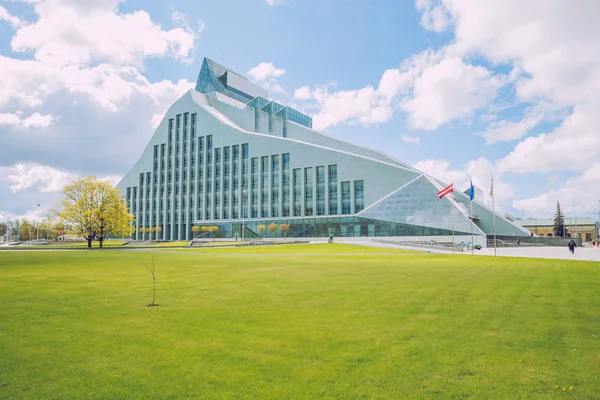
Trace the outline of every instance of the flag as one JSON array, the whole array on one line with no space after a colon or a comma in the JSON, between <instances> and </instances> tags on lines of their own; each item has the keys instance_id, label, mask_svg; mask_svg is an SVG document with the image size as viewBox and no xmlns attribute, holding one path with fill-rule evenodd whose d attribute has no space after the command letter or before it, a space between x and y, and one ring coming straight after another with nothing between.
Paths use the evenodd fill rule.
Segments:
<instances>
[{"instance_id":1,"label":"flag","mask_svg":"<svg viewBox=\"0 0 600 400\"><path fill-rule=\"evenodd\" d=\"M493 186L494 184L493 179L493 175L491 172L491 181L490 190L489 192L490 196L493 196L494 192L493 191Z\"/></svg>"},{"instance_id":2,"label":"flag","mask_svg":"<svg viewBox=\"0 0 600 400\"><path fill-rule=\"evenodd\" d=\"M440 199L441 199L448 194L453 192L454 191L453 187L453 183L452 183L446 187L438 192L437 194L439 198Z\"/></svg>"},{"instance_id":3,"label":"flag","mask_svg":"<svg viewBox=\"0 0 600 400\"><path fill-rule=\"evenodd\" d=\"M472 179L470 183L469 196L471 201L473 201L475 197L475 193L473 184L472 183Z\"/></svg>"}]
</instances>

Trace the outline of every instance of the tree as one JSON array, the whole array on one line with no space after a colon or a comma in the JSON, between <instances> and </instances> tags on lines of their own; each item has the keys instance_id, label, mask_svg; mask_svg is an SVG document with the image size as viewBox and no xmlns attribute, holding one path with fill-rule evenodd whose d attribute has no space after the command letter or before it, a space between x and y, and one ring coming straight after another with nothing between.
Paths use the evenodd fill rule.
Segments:
<instances>
[{"instance_id":1,"label":"tree","mask_svg":"<svg viewBox=\"0 0 600 400\"><path fill-rule=\"evenodd\" d=\"M554 223L553 230L554 236L563 237L565 236L564 222L564 218L560 208L560 204L557 200L557 206L556 213L554 219Z\"/></svg>"},{"instance_id":2,"label":"tree","mask_svg":"<svg viewBox=\"0 0 600 400\"><path fill-rule=\"evenodd\" d=\"M156 287L155 266L155 258L154 254L152 254L152 258L151 265L149 265L144 262L141 262L145 265L151 276L153 281L153 298L151 304L148 304L149 308L150 307L158 306L155 301L156 299Z\"/></svg>"},{"instance_id":3,"label":"tree","mask_svg":"<svg viewBox=\"0 0 600 400\"><path fill-rule=\"evenodd\" d=\"M206 226L202 226L201 229L202 233L203 231L205 235L207 233L210 231L210 227Z\"/></svg>"},{"instance_id":4,"label":"tree","mask_svg":"<svg viewBox=\"0 0 600 400\"><path fill-rule=\"evenodd\" d=\"M264 233L266 229L266 226L264 224L260 224L259 226L258 224L258 229L261 235L261 237Z\"/></svg>"},{"instance_id":5,"label":"tree","mask_svg":"<svg viewBox=\"0 0 600 400\"><path fill-rule=\"evenodd\" d=\"M7 224L3 223L0 223L0 236L4 236L8 231L8 229Z\"/></svg>"},{"instance_id":6,"label":"tree","mask_svg":"<svg viewBox=\"0 0 600 400\"><path fill-rule=\"evenodd\" d=\"M192 229L191 229L194 234L198 234L201 230L200 226L193 226Z\"/></svg>"},{"instance_id":7,"label":"tree","mask_svg":"<svg viewBox=\"0 0 600 400\"><path fill-rule=\"evenodd\" d=\"M217 226L211 226L210 225L209 230L211 232L213 239L215 234L217 231L218 233L219 227Z\"/></svg>"},{"instance_id":8,"label":"tree","mask_svg":"<svg viewBox=\"0 0 600 400\"><path fill-rule=\"evenodd\" d=\"M154 228L150 227L148 228L146 228L146 232L149 233L148 238L150 240L152 240L152 235L155 231Z\"/></svg>"},{"instance_id":9,"label":"tree","mask_svg":"<svg viewBox=\"0 0 600 400\"><path fill-rule=\"evenodd\" d=\"M31 240L31 227L30 223L26 220L23 220L21 224L19 230L20 240L25 241Z\"/></svg>"},{"instance_id":10,"label":"tree","mask_svg":"<svg viewBox=\"0 0 600 400\"><path fill-rule=\"evenodd\" d=\"M154 229L154 230L156 234L155 240L158 240L158 237L163 230L162 226L156 226Z\"/></svg>"},{"instance_id":11,"label":"tree","mask_svg":"<svg viewBox=\"0 0 600 400\"><path fill-rule=\"evenodd\" d=\"M273 223L272 222L269 226L269 230L272 232L272 236L274 239L274 234L277 228L277 224Z\"/></svg>"},{"instance_id":12,"label":"tree","mask_svg":"<svg viewBox=\"0 0 600 400\"><path fill-rule=\"evenodd\" d=\"M285 239L287 231L290 229L290 225L284 223L279 226L280 230L283 234Z\"/></svg>"},{"instance_id":13,"label":"tree","mask_svg":"<svg viewBox=\"0 0 600 400\"><path fill-rule=\"evenodd\" d=\"M104 238L108 236L128 236L131 232L131 226L134 216L128 213L127 206L119 191L106 181L101 181L93 177L83 177L66 186L64 190L64 198L58 206L55 212L62 222L73 227L73 232L84 237L88 243L88 248L91 248L92 240L97 237L102 249Z\"/></svg>"}]
</instances>

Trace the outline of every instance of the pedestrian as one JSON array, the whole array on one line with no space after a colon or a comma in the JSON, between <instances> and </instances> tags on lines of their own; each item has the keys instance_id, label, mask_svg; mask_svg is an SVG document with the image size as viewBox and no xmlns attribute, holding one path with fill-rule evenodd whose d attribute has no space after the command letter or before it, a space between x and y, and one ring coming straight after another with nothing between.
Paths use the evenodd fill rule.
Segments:
<instances>
[{"instance_id":1,"label":"pedestrian","mask_svg":"<svg viewBox=\"0 0 600 400\"><path fill-rule=\"evenodd\" d=\"M333 236L331 235L329 239L329 243L333 243Z\"/></svg>"},{"instance_id":2,"label":"pedestrian","mask_svg":"<svg viewBox=\"0 0 600 400\"><path fill-rule=\"evenodd\" d=\"M572 254L574 254L574 249L575 251L576 244L572 238L568 244L568 247Z\"/></svg>"},{"instance_id":3,"label":"pedestrian","mask_svg":"<svg viewBox=\"0 0 600 400\"><path fill-rule=\"evenodd\" d=\"M517 245L520 246L521 241L519 237L517 240Z\"/></svg>"}]
</instances>

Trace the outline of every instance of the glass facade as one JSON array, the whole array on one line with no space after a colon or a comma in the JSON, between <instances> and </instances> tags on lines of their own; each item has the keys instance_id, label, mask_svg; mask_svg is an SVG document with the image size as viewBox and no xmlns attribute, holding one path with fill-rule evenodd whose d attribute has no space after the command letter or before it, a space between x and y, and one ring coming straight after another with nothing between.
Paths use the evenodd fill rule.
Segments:
<instances>
[{"instance_id":1,"label":"glass facade","mask_svg":"<svg viewBox=\"0 0 600 400\"><path fill-rule=\"evenodd\" d=\"M189 238L193 224L220 225L219 237L228 237L240 231L239 219L244 218L248 227L245 237L258 237L257 224L286 223L292 225L288 237L325 236L427 236L446 235L453 230L458 234L470 234L469 199L463 192L456 192L441 200L436 195L444 184L390 158L390 163L374 164L390 157L370 150L340 143L327 149L328 140L302 127L312 127L312 118L295 110L268 99L267 92L224 67L207 59L203 63L195 90L209 95L208 105L196 106L197 98L183 98L159 127L141 162L124 179L120 189L125 192L129 208L135 216L136 239L182 240ZM493 213L476 200L473 204L475 234L480 235L493 230ZM497 234L503 236L528 236L528 232L501 218L496 218ZM244 130L253 128L262 132L275 130L285 138L293 134L292 140L252 134L242 137ZM140 232L140 228L158 226L164 228L159 236ZM242 102L236 109L216 92ZM368 175L381 172L383 178L373 182ZM230 123L241 125L242 130L231 130ZM229 118L229 122L219 118L217 112ZM219 102L229 106L219 108L214 105ZM217 110L210 116L208 107ZM225 126L221 131L218 120Z\"/></svg>"}]
</instances>

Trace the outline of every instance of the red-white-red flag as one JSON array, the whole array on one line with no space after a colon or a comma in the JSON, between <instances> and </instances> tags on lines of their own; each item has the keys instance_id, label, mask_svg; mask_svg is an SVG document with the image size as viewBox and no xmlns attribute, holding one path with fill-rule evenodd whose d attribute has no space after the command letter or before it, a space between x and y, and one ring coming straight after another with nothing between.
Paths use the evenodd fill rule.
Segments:
<instances>
[{"instance_id":1,"label":"red-white-red flag","mask_svg":"<svg viewBox=\"0 0 600 400\"><path fill-rule=\"evenodd\" d=\"M453 183L452 183L446 187L438 192L437 194L439 198L440 199L441 199L448 194L453 192L454 191L453 187Z\"/></svg>"}]
</instances>

